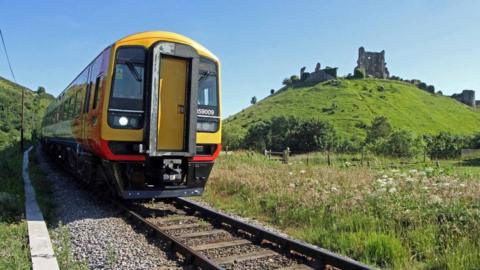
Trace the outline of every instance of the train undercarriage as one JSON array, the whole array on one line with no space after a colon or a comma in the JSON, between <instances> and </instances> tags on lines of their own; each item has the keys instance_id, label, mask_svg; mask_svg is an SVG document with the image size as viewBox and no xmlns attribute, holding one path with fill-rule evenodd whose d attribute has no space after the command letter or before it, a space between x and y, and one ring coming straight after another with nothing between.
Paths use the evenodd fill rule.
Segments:
<instances>
[{"instance_id":1,"label":"train undercarriage","mask_svg":"<svg viewBox=\"0 0 480 270\"><path fill-rule=\"evenodd\" d=\"M177 157L173 156L161 157L150 157L143 161L112 161L101 159L88 152L81 151L78 143L76 146L67 144L47 142L48 140L42 142L43 150L58 163L71 173L77 178L89 185L97 185L106 184L113 195L118 196L124 199L141 199L197 196L202 194L207 180L213 166L213 161L194 162L189 157Z\"/></svg>"}]
</instances>

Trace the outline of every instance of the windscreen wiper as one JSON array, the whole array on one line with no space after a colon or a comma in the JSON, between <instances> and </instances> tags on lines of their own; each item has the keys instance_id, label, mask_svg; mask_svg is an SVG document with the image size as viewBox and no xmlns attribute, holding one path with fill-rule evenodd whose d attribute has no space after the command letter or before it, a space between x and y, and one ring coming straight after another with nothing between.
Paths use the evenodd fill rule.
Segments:
<instances>
[{"instance_id":1,"label":"windscreen wiper","mask_svg":"<svg viewBox=\"0 0 480 270\"><path fill-rule=\"evenodd\" d=\"M133 63L130 61L125 61L125 63L130 71L134 76L137 81L141 82L142 80L141 76L135 68Z\"/></svg>"},{"instance_id":2,"label":"windscreen wiper","mask_svg":"<svg viewBox=\"0 0 480 270\"><path fill-rule=\"evenodd\" d=\"M199 81L203 80L215 74L215 72L205 71L204 71L200 73L201 77L200 75Z\"/></svg>"}]
</instances>

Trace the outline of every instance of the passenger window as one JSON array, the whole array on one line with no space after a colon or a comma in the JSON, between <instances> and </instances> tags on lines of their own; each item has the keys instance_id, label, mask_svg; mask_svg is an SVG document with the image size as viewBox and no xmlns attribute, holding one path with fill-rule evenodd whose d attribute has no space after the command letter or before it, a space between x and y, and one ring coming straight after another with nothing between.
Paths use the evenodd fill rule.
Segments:
<instances>
[{"instance_id":1,"label":"passenger window","mask_svg":"<svg viewBox=\"0 0 480 270\"><path fill-rule=\"evenodd\" d=\"M90 92L92 83L90 82L87 86L86 94L85 96L84 109L84 113L87 113L89 110Z\"/></svg>"},{"instance_id":2,"label":"passenger window","mask_svg":"<svg viewBox=\"0 0 480 270\"><path fill-rule=\"evenodd\" d=\"M94 97L93 101L92 110L96 109L97 105L98 104L100 95L99 94L99 90L101 89L100 84L102 80L101 81L101 76L97 77L96 79L94 93Z\"/></svg>"},{"instance_id":3,"label":"passenger window","mask_svg":"<svg viewBox=\"0 0 480 270\"><path fill-rule=\"evenodd\" d=\"M81 109L81 105L82 101L81 96L82 92L81 91L77 91L75 99L76 100L75 104L76 102L75 109L76 107L75 112L75 117L79 117L80 115Z\"/></svg>"}]
</instances>

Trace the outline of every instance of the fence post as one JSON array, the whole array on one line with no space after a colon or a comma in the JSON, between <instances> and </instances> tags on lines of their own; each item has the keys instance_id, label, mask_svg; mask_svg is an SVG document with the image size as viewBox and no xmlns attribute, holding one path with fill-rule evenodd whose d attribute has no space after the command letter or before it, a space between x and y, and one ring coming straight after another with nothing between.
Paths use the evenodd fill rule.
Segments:
<instances>
[{"instance_id":1,"label":"fence post","mask_svg":"<svg viewBox=\"0 0 480 270\"><path fill-rule=\"evenodd\" d=\"M284 151L283 154L283 162L286 164L290 163L289 162L289 153L290 151L288 146Z\"/></svg>"}]
</instances>

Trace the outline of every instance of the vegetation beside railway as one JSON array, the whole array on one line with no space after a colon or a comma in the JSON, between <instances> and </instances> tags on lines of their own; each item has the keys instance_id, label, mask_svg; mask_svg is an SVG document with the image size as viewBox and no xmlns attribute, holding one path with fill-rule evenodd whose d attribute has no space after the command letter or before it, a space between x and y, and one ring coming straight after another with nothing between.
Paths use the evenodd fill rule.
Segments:
<instances>
[{"instance_id":1,"label":"vegetation beside railway","mask_svg":"<svg viewBox=\"0 0 480 270\"><path fill-rule=\"evenodd\" d=\"M456 167L457 161L434 162L409 164L399 169L386 166L394 162L396 167L402 160L377 160L377 168L369 168L355 163L359 156L333 162L332 166L326 166L325 162L318 162L322 154L294 157L287 166L258 154L242 152L236 152L230 155L221 155L215 167L203 198L216 207L245 216L262 220L283 230L292 236L379 267L399 269L474 269L480 265L480 234L480 183L478 179L478 170L469 170L467 166Z\"/></svg>"},{"instance_id":2,"label":"vegetation beside railway","mask_svg":"<svg viewBox=\"0 0 480 270\"><path fill-rule=\"evenodd\" d=\"M18 145L12 145L0 150L0 269L31 269L27 229L27 225L25 220L24 195L24 190L22 178L22 155L18 150Z\"/></svg>"},{"instance_id":3,"label":"vegetation beside railway","mask_svg":"<svg viewBox=\"0 0 480 270\"><path fill-rule=\"evenodd\" d=\"M21 114L21 100L22 90L25 89L25 98L24 102L25 106L24 118L25 138L28 139L35 135L34 130L39 127L44 113L47 106L54 98L53 96L45 92L45 88L41 87L36 91L33 91L25 87L7 80L0 76L0 149L10 146L13 143L20 140Z\"/></svg>"}]
</instances>

